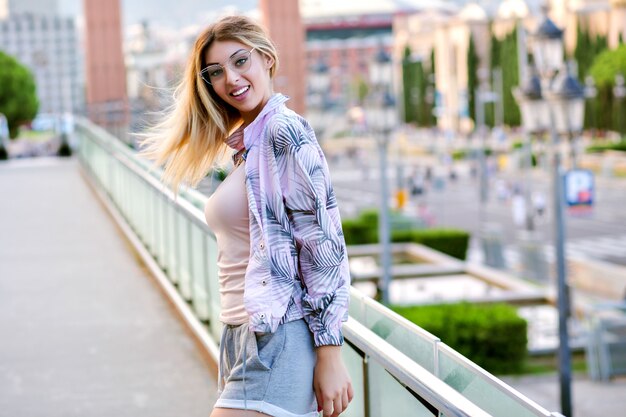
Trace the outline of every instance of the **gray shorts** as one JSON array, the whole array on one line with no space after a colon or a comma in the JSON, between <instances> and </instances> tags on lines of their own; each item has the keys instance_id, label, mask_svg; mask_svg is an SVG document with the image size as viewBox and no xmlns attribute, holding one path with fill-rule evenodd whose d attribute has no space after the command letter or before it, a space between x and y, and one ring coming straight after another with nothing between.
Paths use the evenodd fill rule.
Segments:
<instances>
[{"instance_id":1,"label":"gray shorts","mask_svg":"<svg viewBox=\"0 0 626 417\"><path fill-rule=\"evenodd\" d=\"M250 332L247 324L237 326L225 325L222 334L220 348L220 374L218 399L214 407L255 410L276 417L318 417L317 404L313 388L313 376L316 359L313 337L305 321L301 319L280 325L275 333L260 333Z\"/></svg>"}]
</instances>

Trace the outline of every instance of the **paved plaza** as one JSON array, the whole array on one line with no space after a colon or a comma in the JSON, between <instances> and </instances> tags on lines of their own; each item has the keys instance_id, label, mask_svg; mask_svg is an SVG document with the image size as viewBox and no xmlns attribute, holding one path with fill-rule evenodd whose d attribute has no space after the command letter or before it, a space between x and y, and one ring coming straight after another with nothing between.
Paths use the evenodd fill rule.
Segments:
<instances>
[{"instance_id":1,"label":"paved plaza","mask_svg":"<svg viewBox=\"0 0 626 417\"><path fill-rule=\"evenodd\" d=\"M208 366L196 344L139 261L129 245L81 175L77 160L45 159L0 163L0 296L0 417L87 417L136 416L155 417L208 416L215 400L216 384Z\"/></svg>"}]
</instances>

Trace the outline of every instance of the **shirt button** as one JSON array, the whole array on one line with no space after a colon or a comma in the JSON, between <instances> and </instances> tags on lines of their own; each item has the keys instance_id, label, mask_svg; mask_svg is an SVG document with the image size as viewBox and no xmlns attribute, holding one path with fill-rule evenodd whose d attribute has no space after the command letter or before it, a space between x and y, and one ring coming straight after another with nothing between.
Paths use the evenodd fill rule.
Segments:
<instances>
[{"instance_id":1,"label":"shirt button","mask_svg":"<svg viewBox=\"0 0 626 417\"><path fill-rule=\"evenodd\" d=\"M264 249L265 246L263 242L262 241L259 245L260 249Z\"/></svg>"},{"instance_id":2,"label":"shirt button","mask_svg":"<svg viewBox=\"0 0 626 417\"><path fill-rule=\"evenodd\" d=\"M264 278L261 282L261 283L264 287L267 283L267 280L265 279Z\"/></svg>"}]
</instances>

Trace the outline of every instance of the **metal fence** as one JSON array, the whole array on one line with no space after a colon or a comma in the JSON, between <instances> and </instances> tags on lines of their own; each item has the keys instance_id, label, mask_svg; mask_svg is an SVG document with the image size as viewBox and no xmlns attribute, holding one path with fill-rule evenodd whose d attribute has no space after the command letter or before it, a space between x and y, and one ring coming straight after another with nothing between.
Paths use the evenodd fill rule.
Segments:
<instances>
[{"instance_id":1,"label":"metal fence","mask_svg":"<svg viewBox=\"0 0 626 417\"><path fill-rule=\"evenodd\" d=\"M626 375L626 302L620 303L606 303L597 305L588 314L587 319L590 330L590 336L587 340L586 355L590 376L595 380L608 380L616 376Z\"/></svg>"},{"instance_id":2,"label":"metal fence","mask_svg":"<svg viewBox=\"0 0 626 417\"><path fill-rule=\"evenodd\" d=\"M437 338L352 288L349 320L344 326L345 339L344 358L353 379L356 396L344 416L348 417L490 416L524 417L529 416L556 416L522 395L447 346ZM215 343L220 340L218 273L216 264L217 248L215 237L206 225L203 212L206 197L193 190L182 190L177 198L159 181L159 173L150 171L150 163L139 158L133 150L98 127L85 120L78 120L76 132L79 138L79 158L84 169L117 213L126 223L193 311Z\"/></svg>"}]
</instances>

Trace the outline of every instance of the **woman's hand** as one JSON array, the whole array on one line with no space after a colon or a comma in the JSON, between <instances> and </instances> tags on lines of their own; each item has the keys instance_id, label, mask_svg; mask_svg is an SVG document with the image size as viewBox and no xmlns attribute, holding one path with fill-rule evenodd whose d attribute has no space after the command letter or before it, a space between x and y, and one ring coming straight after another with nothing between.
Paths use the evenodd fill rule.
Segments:
<instances>
[{"instance_id":1,"label":"woman's hand","mask_svg":"<svg viewBox=\"0 0 626 417\"><path fill-rule=\"evenodd\" d=\"M318 409L323 411L323 417L336 417L346 409L354 394L350 377L341 357L341 346L321 346L316 349L317 355L317 360L314 372L314 389L318 404Z\"/></svg>"}]
</instances>

